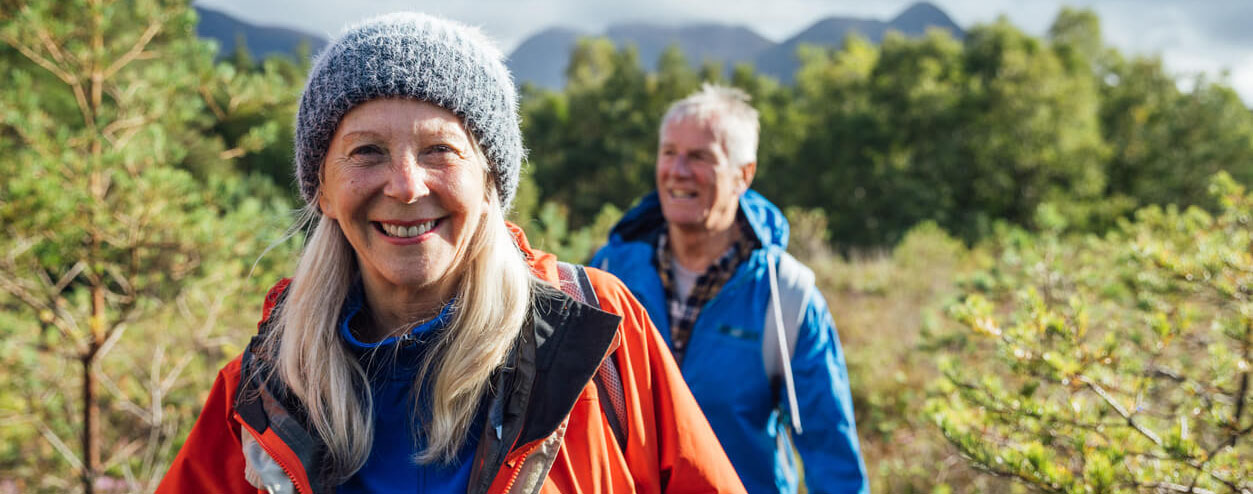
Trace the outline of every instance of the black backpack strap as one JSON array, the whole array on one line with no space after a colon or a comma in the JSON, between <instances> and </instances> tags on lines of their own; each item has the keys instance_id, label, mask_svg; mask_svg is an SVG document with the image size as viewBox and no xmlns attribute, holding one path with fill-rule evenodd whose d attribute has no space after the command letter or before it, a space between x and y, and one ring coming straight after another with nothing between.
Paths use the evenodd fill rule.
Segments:
<instances>
[{"instance_id":1,"label":"black backpack strap","mask_svg":"<svg viewBox=\"0 0 1253 494\"><path fill-rule=\"evenodd\" d=\"M626 403L623 384L614 356L610 355L603 360L594 377L602 408L621 450L625 451L627 435L622 419L626 416ZM599 308L599 302L592 285L583 266L562 262L558 262L558 270L561 290L579 301Z\"/></svg>"}]
</instances>

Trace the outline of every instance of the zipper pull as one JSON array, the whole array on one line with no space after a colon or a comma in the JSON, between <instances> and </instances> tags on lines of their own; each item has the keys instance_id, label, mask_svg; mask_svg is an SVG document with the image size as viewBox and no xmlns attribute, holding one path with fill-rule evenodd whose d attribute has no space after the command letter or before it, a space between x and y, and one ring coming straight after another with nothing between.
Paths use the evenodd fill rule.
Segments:
<instances>
[{"instance_id":1,"label":"zipper pull","mask_svg":"<svg viewBox=\"0 0 1253 494\"><path fill-rule=\"evenodd\" d=\"M403 333L399 338L400 343L405 346L410 346L417 343L418 339L412 332Z\"/></svg>"}]
</instances>

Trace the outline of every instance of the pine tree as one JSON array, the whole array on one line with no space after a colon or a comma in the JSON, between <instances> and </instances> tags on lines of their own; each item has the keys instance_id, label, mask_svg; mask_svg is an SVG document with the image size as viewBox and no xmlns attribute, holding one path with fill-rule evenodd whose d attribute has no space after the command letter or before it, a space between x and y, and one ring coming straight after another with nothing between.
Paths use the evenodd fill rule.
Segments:
<instances>
[{"instance_id":1,"label":"pine tree","mask_svg":"<svg viewBox=\"0 0 1253 494\"><path fill-rule=\"evenodd\" d=\"M121 476L137 491L152 491L182 424L166 419L164 398L197 350L165 360L162 347L141 339L132 349L124 336L136 326L192 333L185 318L170 317L192 291L210 288L226 293L239 289L262 236L258 235L281 202L257 200L256 195L274 197L272 188L240 176L232 160L273 140L273 130L264 125L230 149L212 128L218 119L206 106L233 86L217 77L211 48L194 38L195 15L183 1L91 1L22 3L0 18L0 40L6 64L0 74L0 177L0 293L10 317L2 322L7 346L20 347L21 390L6 390L5 400L27 415L24 423L39 435L58 455L23 459L16 471L34 480L29 489L67 489L57 474L72 470L86 493ZM110 377L102 367L105 357L122 349L126 359L152 363L151 385L135 387L130 376ZM59 366L77 366L77 394L62 376ZM63 436L77 434L79 448L71 448Z\"/></svg>"}]
</instances>

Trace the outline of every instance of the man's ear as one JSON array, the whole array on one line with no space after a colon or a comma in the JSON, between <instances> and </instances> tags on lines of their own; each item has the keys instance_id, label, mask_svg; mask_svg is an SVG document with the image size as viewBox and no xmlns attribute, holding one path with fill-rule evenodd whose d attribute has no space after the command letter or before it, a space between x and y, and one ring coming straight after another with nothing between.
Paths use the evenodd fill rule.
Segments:
<instances>
[{"instance_id":1,"label":"man's ear","mask_svg":"<svg viewBox=\"0 0 1253 494\"><path fill-rule=\"evenodd\" d=\"M742 186L740 192L741 194L747 191L750 187L755 175L756 161L752 161L744 164L739 169Z\"/></svg>"}]
</instances>

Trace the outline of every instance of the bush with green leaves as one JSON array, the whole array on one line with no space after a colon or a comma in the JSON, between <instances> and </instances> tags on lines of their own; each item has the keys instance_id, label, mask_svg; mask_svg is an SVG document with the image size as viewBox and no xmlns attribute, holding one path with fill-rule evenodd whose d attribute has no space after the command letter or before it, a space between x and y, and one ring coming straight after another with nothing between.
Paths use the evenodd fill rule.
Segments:
<instances>
[{"instance_id":1,"label":"bush with green leaves","mask_svg":"<svg viewBox=\"0 0 1253 494\"><path fill-rule=\"evenodd\" d=\"M1104 237L1063 238L1053 231L1035 236L1018 231L1002 231L996 264L969 279L967 295L948 312L965 330L951 336L941 362L943 376L926 408L950 442L982 470L1016 479L1042 492L1253 492L1253 392L1250 388L1253 335L1253 236L1250 232L1253 197L1226 174L1218 174L1211 183L1211 191L1222 210L1214 216L1198 208L1148 207Z\"/></svg>"}]
</instances>

